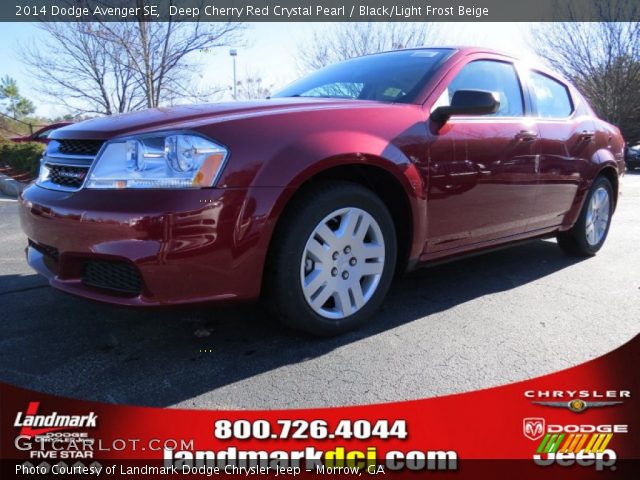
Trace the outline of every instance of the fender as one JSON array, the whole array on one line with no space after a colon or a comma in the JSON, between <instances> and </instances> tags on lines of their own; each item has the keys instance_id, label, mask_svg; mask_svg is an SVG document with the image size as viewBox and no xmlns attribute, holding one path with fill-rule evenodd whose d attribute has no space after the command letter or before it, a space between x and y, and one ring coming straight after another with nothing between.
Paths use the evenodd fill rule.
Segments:
<instances>
[{"instance_id":1,"label":"fender","mask_svg":"<svg viewBox=\"0 0 640 480\"><path fill-rule=\"evenodd\" d=\"M419 104L385 104L365 102L328 107L325 103L308 106L304 109L288 110L267 116L259 115L227 121L203 129L202 133L214 138L224 138L231 155L216 188L249 188L253 193L238 222L245 226L251 224L248 212L260 212L260 245L266 251L279 217L291 199L303 184L319 174L335 167L360 164L383 171L395 180L405 195L411 209L412 237L408 254L415 258L422 249L426 232L426 180L416 166L426 164L424 113ZM260 201L258 206L253 203L256 199L270 196L271 202ZM242 228L246 235L253 231Z\"/></svg>"},{"instance_id":2,"label":"fender","mask_svg":"<svg viewBox=\"0 0 640 480\"><path fill-rule=\"evenodd\" d=\"M281 150L272 158L266 161L255 177L253 185L262 186L277 183L288 188L297 188L313 176L327 169L341 165L362 163L368 165L373 164L393 175L403 186L408 196L423 198L426 190L423 180L417 173L414 163L396 146L380 138L364 132L329 131L312 134L303 140L287 146ZM288 167L292 160L295 159L297 171L291 171Z\"/></svg>"},{"instance_id":3,"label":"fender","mask_svg":"<svg viewBox=\"0 0 640 480\"><path fill-rule=\"evenodd\" d=\"M255 175L254 186L266 186L275 182L282 182L285 186L268 216L270 225L275 226L276 221L295 193L303 184L315 176L335 167L360 164L379 168L394 177L402 187L411 209L413 238L410 256L418 256L423 245L415 240L425 237L426 231L426 186L423 178L412 161L395 145L367 133L359 132L330 131L317 133L284 148L271 159L265 162L263 168ZM287 168L293 158L298 159L296 172ZM274 178L274 173L280 173L280 179Z\"/></svg>"},{"instance_id":4,"label":"fender","mask_svg":"<svg viewBox=\"0 0 640 480\"><path fill-rule=\"evenodd\" d=\"M590 165L591 166L588 178L583 181L577 192L572 205L570 209L564 217L561 230L567 230L571 228L577 220L582 209L588 193L595 178L607 170L615 172L616 176L619 176L618 164L614 155L608 148L602 148L593 153L591 158ZM618 185L615 181L613 185L614 191L614 212L617 205L618 195Z\"/></svg>"},{"instance_id":5,"label":"fender","mask_svg":"<svg viewBox=\"0 0 640 480\"><path fill-rule=\"evenodd\" d=\"M602 174L606 174L612 182L612 186L614 190L613 195L613 210L615 211L618 202L619 192L619 177L625 168L624 164L624 160L619 161L611 150L603 148L596 152L598 157L597 172L592 178L595 178Z\"/></svg>"}]
</instances>

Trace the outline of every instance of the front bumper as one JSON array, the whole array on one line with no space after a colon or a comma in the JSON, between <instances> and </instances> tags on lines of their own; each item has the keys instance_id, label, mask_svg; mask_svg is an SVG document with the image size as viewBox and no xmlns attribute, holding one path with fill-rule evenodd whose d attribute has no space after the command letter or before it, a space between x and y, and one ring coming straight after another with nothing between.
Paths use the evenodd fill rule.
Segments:
<instances>
[{"instance_id":1,"label":"front bumper","mask_svg":"<svg viewBox=\"0 0 640 480\"><path fill-rule=\"evenodd\" d=\"M82 190L72 193L49 190L32 185L20 196L20 216L22 227L28 238L27 256L29 264L48 279L52 286L69 293L96 300L131 306L162 305L232 300L250 300L259 297L265 257L274 222L271 215L275 204L282 192L282 188L238 189L161 190Z\"/></svg>"}]
</instances>

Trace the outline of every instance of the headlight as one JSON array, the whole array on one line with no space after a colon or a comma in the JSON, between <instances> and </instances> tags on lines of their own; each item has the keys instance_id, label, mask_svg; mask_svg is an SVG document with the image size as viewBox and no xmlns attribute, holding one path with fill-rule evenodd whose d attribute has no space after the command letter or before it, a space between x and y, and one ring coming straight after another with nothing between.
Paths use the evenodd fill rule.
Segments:
<instances>
[{"instance_id":1,"label":"headlight","mask_svg":"<svg viewBox=\"0 0 640 480\"><path fill-rule=\"evenodd\" d=\"M198 135L179 133L161 133L144 135L112 140L106 143L95 162L84 188L105 189L144 188L196 188L213 186L218 179L228 155L226 148Z\"/></svg>"},{"instance_id":2,"label":"headlight","mask_svg":"<svg viewBox=\"0 0 640 480\"><path fill-rule=\"evenodd\" d=\"M50 169L44 162L42 158L40 161L40 165L37 183L42 183L49 179L50 175Z\"/></svg>"}]
</instances>

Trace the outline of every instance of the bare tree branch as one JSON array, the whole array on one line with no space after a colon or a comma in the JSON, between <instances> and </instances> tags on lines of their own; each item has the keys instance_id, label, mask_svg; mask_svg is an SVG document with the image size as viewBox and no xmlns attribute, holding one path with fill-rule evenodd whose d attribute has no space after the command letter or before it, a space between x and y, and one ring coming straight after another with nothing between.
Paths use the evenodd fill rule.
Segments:
<instances>
[{"instance_id":1,"label":"bare tree branch","mask_svg":"<svg viewBox=\"0 0 640 480\"><path fill-rule=\"evenodd\" d=\"M143 93L135 87L135 81L127 71L115 65L111 60L119 55L115 44L106 44L98 37L92 24L79 22L77 23L42 23L39 27L48 34L49 40L46 44L38 43L23 46L21 50L22 59L39 86L40 93L76 113L92 113L111 114L127 111L132 106L138 104Z\"/></svg>"},{"instance_id":2,"label":"bare tree branch","mask_svg":"<svg viewBox=\"0 0 640 480\"><path fill-rule=\"evenodd\" d=\"M209 97L222 89L214 86L204 90L196 88L193 81L199 67L191 55L196 52L241 42L244 25L238 23L150 22L143 16L137 22L57 23L44 23L39 26L48 34L49 42L23 46L21 54L30 72L38 83L42 94L76 113L88 113L111 114L175 103L181 100Z\"/></svg>"},{"instance_id":3,"label":"bare tree branch","mask_svg":"<svg viewBox=\"0 0 640 480\"><path fill-rule=\"evenodd\" d=\"M438 35L437 27L433 24L427 23L402 22L386 23L369 22L367 23L345 23L335 24L328 29L323 26L313 31L311 38L298 49L298 58L299 68L303 73L321 68L327 65L355 57L388 50L416 47L435 42Z\"/></svg>"},{"instance_id":4,"label":"bare tree branch","mask_svg":"<svg viewBox=\"0 0 640 480\"><path fill-rule=\"evenodd\" d=\"M584 9L593 9L593 16L601 21L592 23L572 22L542 24L533 30L534 48L538 55L546 60L551 66L573 82L590 102L595 111L604 119L618 126L627 140L634 143L640 141L640 22L615 22L610 20L618 18L637 18L640 11L640 4L633 0L612 0L607 2L581 0L556 6L560 9L565 8L566 18L573 20L584 16Z\"/></svg>"},{"instance_id":5,"label":"bare tree branch","mask_svg":"<svg viewBox=\"0 0 640 480\"><path fill-rule=\"evenodd\" d=\"M193 89L189 82L197 69L197 65L191 61L191 53L241 43L245 25L238 23L147 22L142 16L137 23L115 23L105 22L100 24L101 38L105 42L117 45L126 55L112 59L116 62L127 61L137 85L144 93L147 107L155 107L177 95L190 96Z\"/></svg>"},{"instance_id":6,"label":"bare tree branch","mask_svg":"<svg viewBox=\"0 0 640 480\"><path fill-rule=\"evenodd\" d=\"M271 95L273 85L265 83L262 77L258 72L247 70L242 78L236 82L237 90L237 98L241 100L263 99Z\"/></svg>"}]
</instances>

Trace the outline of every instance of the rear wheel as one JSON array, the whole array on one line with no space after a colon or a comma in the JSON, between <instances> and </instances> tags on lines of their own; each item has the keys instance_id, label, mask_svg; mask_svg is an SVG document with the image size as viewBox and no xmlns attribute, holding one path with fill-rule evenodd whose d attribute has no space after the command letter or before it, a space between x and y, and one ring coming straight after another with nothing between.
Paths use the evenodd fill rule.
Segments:
<instances>
[{"instance_id":1,"label":"rear wheel","mask_svg":"<svg viewBox=\"0 0 640 480\"><path fill-rule=\"evenodd\" d=\"M613 189L609 180L600 175L593 183L576 224L568 231L559 233L557 237L559 246L568 254L582 256L593 256L599 251L607 237L613 211Z\"/></svg>"},{"instance_id":2,"label":"rear wheel","mask_svg":"<svg viewBox=\"0 0 640 480\"><path fill-rule=\"evenodd\" d=\"M393 221L384 203L371 191L357 184L346 182L332 182L311 188L298 197L282 219L275 236L265 279L266 300L272 312L287 325L313 334L327 336L342 333L363 324L380 305L390 286L396 263L396 236Z\"/></svg>"}]
</instances>

